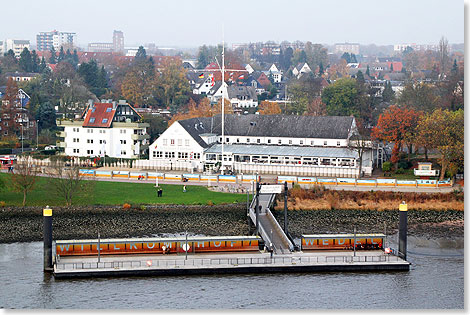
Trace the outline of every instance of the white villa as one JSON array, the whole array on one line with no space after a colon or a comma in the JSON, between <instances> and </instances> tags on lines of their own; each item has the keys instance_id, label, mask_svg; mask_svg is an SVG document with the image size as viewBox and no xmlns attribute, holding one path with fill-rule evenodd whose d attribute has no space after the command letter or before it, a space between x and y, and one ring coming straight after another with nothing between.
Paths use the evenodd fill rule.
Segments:
<instances>
[{"instance_id":1,"label":"white villa","mask_svg":"<svg viewBox=\"0 0 470 315\"><path fill-rule=\"evenodd\" d=\"M57 120L57 126L64 129L59 132L59 137L63 139L58 142L58 146L64 148L66 155L70 156L85 157L105 156L120 158L138 158L147 151L149 135L145 132L149 124L141 122L141 115L130 105L125 101L120 99L119 103L108 100L102 100L101 103L96 103L90 102L79 120Z\"/></svg>"}]
</instances>

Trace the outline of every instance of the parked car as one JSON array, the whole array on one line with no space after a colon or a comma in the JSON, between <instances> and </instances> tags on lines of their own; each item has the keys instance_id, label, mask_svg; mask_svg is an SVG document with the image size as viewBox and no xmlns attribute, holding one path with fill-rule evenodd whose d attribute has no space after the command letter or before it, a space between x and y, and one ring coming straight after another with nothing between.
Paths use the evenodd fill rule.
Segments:
<instances>
[{"instance_id":1,"label":"parked car","mask_svg":"<svg viewBox=\"0 0 470 315\"><path fill-rule=\"evenodd\" d=\"M57 146L53 145L49 145L45 147L45 150L57 150Z\"/></svg>"}]
</instances>

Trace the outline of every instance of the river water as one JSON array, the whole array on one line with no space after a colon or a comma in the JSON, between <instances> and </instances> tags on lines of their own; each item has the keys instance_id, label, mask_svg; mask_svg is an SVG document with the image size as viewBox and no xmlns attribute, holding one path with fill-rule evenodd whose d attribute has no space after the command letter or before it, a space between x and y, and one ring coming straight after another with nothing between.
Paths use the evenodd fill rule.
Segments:
<instances>
[{"instance_id":1,"label":"river water","mask_svg":"<svg viewBox=\"0 0 470 315\"><path fill-rule=\"evenodd\" d=\"M272 274L252 275L232 275L157 277L139 278L135 277L67 280L57 280L43 273L43 246L42 242L4 244L0 244L0 308L9 308L127 309L131 308L154 309L261 309L265 308L282 309L386 309L392 308L409 309L464 309L464 260L463 239L448 241L443 240L408 237L408 259L412 264L410 272L351 273Z\"/></svg>"}]
</instances>

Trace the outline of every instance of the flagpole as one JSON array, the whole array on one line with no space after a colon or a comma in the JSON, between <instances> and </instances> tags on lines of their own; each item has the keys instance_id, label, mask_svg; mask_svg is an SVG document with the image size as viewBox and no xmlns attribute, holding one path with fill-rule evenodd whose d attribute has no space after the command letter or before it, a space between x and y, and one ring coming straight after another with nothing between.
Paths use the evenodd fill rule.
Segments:
<instances>
[{"instance_id":1,"label":"flagpole","mask_svg":"<svg viewBox=\"0 0 470 315\"><path fill-rule=\"evenodd\" d=\"M222 58L222 99L221 103L222 109L222 174L223 176L225 170L224 161L224 144L225 140L224 135L224 114L225 90L224 88L225 86L224 74L225 72L224 51L224 45L225 47L224 40L224 23L223 26L223 37Z\"/></svg>"}]
</instances>

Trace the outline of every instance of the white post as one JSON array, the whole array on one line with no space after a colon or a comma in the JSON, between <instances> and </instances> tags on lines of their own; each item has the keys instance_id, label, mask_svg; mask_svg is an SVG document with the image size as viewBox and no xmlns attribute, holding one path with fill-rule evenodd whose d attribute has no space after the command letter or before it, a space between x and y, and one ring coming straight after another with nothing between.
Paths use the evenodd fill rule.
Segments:
<instances>
[{"instance_id":1,"label":"white post","mask_svg":"<svg viewBox=\"0 0 470 315\"><path fill-rule=\"evenodd\" d=\"M225 167L224 164L224 144L225 140L224 135L224 110L225 96L225 92L224 88L225 86L224 75L225 71L224 52L224 25L223 27L223 36L222 65L222 85L221 83L222 89L222 99L221 103L222 109L222 147L221 146L222 152L222 174L224 174Z\"/></svg>"}]
</instances>

